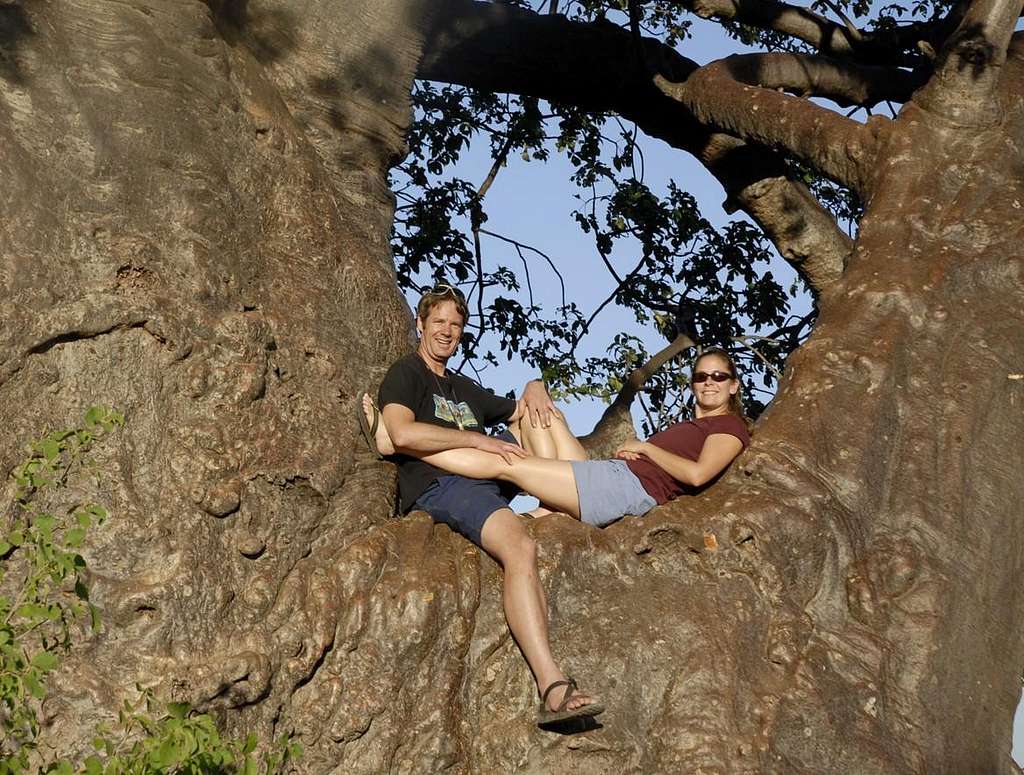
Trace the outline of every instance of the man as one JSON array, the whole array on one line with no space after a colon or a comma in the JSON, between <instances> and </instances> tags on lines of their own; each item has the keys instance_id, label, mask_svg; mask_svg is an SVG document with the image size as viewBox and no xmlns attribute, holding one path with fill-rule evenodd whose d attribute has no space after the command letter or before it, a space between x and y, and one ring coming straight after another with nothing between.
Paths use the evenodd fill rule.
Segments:
<instances>
[{"instance_id":1,"label":"man","mask_svg":"<svg viewBox=\"0 0 1024 775\"><path fill-rule=\"evenodd\" d=\"M498 455L507 461L528 454L581 457L584 453L569 432L550 433L553 423L562 421L541 381L529 382L520 401L498 397L468 378L448 371L445 366L457 348L469 313L462 292L449 285L437 285L418 304L416 325L420 338L416 352L397 360L384 378L378 394L381 416L398 462L400 497L403 510L421 509L458 531L498 561L504 569L503 600L507 622L533 673L541 697L540 724L601 713L603 709L592 697L580 691L555 663L549 647L546 598L537 572L536 545L496 482L453 476L420 458L445 450L470 447ZM497 437L486 435L483 427L505 422L520 435L521 446L513 432Z\"/></svg>"}]
</instances>

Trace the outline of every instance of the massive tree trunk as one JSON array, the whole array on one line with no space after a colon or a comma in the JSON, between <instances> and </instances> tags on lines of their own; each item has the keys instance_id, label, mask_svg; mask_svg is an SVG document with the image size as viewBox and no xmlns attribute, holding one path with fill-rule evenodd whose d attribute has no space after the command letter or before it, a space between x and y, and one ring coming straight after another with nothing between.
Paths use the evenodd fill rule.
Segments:
<instances>
[{"instance_id":1,"label":"massive tree trunk","mask_svg":"<svg viewBox=\"0 0 1024 775\"><path fill-rule=\"evenodd\" d=\"M79 645L51 683L43 739L59 751L78 753L139 682L214 713L229 731L291 732L306 746L299 768L309 772L553 772L1006 773L1024 649L1021 506L1024 501L1024 257L1021 245L1024 49L1017 43L996 72L991 110L972 110L949 67L891 122L875 122L828 164L870 192L862 228L846 266L821 270L820 319L812 338L795 356L750 449L712 490L600 531L558 516L536 522L556 654L610 706L598 729L566 737L536 730L532 681L501 616L499 569L473 547L421 514L394 521L394 471L358 451L354 396L411 344L409 311L397 292L386 243L392 209L384 174L400 151L425 11L409 0L202 5L131 2L10 3L0 7L0 124L2 161L0 399L7 425L0 447L5 472L41 427L67 425L90 403L111 403L126 412L129 426L99 457L106 476L97 493L115 516L92 534L86 555L105 628ZM758 143L725 117L708 115L707 124Z\"/></svg>"}]
</instances>

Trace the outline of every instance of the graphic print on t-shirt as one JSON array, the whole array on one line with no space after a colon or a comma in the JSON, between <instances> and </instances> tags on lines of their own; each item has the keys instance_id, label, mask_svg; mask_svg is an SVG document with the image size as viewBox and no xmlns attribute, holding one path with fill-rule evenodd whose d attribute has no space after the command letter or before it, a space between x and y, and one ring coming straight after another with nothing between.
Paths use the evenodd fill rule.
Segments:
<instances>
[{"instance_id":1,"label":"graphic print on t-shirt","mask_svg":"<svg viewBox=\"0 0 1024 775\"><path fill-rule=\"evenodd\" d=\"M437 394L433 394L436 418L456 424L461 428L475 427L479 425L468 403L464 401L457 404Z\"/></svg>"}]
</instances>

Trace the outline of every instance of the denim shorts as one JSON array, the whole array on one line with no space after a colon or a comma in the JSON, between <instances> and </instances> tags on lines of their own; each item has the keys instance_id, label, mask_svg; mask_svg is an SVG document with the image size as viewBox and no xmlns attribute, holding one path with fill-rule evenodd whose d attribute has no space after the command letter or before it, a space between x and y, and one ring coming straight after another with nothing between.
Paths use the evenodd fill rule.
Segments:
<instances>
[{"instance_id":1,"label":"denim shorts","mask_svg":"<svg viewBox=\"0 0 1024 775\"><path fill-rule=\"evenodd\" d=\"M640 481L623 460L600 460L596 461L571 461L579 498L581 521L597 526L604 526L628 514L642 515L658 504L643 487Z\"/></svg>"},{"instance_id":2,"label":"denim shorts","mask_svg":"<svg viewBox=\"0 0 1024 775\"><path fill-rule=\"evenodd\" d=\"M482 529L489 516L499 509L509 508L509 501L502 493L498 481L473 479L455 475L450 475L437 478L418 498L413 508L425 511L437 522L443 522L482 549Z\"/></svg>"},{"instance_id":3,"label":"denim shorts","mask_svg":"<svg viewBox=\"0 0 1024 775\"><path fill-rule=\"evenodd\" d=\"M437 522L445 523L482 549L482 530L487 518L497 510L509 507L510 500L518 494L519 490L514 484L489 480L482 480L447 474L433 481L415 502L413 508L425 511ZM517 443L515 437L507 430L495 436L511 443Z\"/></svg>"}]
</instances>

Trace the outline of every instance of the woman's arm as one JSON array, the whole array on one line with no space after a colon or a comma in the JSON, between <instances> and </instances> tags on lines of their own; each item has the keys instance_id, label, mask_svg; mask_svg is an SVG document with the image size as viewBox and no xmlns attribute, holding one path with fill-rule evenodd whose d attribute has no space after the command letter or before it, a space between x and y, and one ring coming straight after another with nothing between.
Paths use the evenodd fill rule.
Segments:
<instances>
[{"instance_id":1,"label":"woman's arm","mask_svg":"<svg viewBox=\"0 0 1024 775\"><path fill-rule=\"evenodd\" d=\"M698 460L694 461L667 451L650 443L633 440L625 442L616 453L617 457L628 459L631 454L642 454L678 481L684 484L699 487L716 477L720 473L734 460L743 449L743 445L739 438L730 434L716 433L708 436L703 444Z\"/></svg>"}]
</instances>

